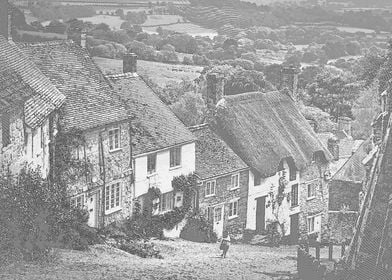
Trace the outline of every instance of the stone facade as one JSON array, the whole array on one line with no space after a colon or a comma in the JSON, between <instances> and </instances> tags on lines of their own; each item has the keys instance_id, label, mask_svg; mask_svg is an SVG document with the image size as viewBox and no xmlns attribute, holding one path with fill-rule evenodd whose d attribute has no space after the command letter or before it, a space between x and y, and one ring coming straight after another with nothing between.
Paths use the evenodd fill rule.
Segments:
<instances>
[{"instance_id":1,"label":"stone facade","mask_svg":"<svg viewBox=\"0 0 392 280\"><path fill-rule=\"evenodd\" d=\"M132 208L131 165L129 126L127 122L113 124L94 130L84 132L83 135L85 142L85 146L74 147L73 154L76 159L87 162L90 171L88 175L84 174L69 188L70 195L74 198L82 195L84 205L90 213L89 224L91 226L97 227L103 224L106 225L114 221L131 215ZM120 184L120 205L106 210L104 201L109 202L105 196L105 190L118 183ZM119 129L120 136L119 140L120 144L118 148L110 150L109 136L109 132L115 129Z\"/></svg>"},{"instance_id":2,"label":"stone facade","mask_svg":"<svg viewBox=\"0 0 392 280\"><path fill-rule=\"evenodd\" d=\"M299 206L301 211L299 217L299 228L300 236L308 235L310 234L309 229L310 218L315 217L314 223L314 231L317 235L319 240L328 238L328 205L329 195L327 186L327 182L324 177L325 172L328 171L329 166L328 163L317 163L313 162L300 172L299 201ZM309 191L308 188L312 188L311 192L315 195L309 195Z\"/></svg>"},{"instance_id":3,"label":"stone facade","mask_svg":"<svg viewBox=\"0 0 392 280\"><path fill-rule=\"evenodd\" d=\"M214 230L218 231L214 220L213 209L217 206L223 206L223 227L219 230L226 230L234 237L242 235L246 225L247 213L247 203L249 180L249 170L244 170L242 171L234 172L213 178L203 180L199 190L199 206L201 211L214 225ZM229 217L229 203L238 199L238 214L234 217ZM215 195L206 195L207 182L215 182ZM232 176L238 174L239 174L239 188L232 189ZM218 236L221 236L222 232L217 232Z\"/></svg>"},{"instance_id":4,"label":"stone facade","mask_svg":"<svg viewBox=\"0 0 392 280\"><path fill-rule=\"evenodd\" d=\"M5 129L6 122L2 122L0 126L0 173L6 174L9 173L16 175L24 166L32 169L38 169L44 178L48 176L50 169L50 164L51 160L50 155L50 146L56 126L56 121L50 121L48 117L41 125L34 129L29 128L24 122L23 112L22 108L14 108L8 115L9 121L9 134L10 144L4 147L2 145L3 141L2 137L5 137L5 131L3 134L3 129ZM51 120L55 119L56 114L54 113L50 116ZM6 113L0 116L3 119Z\"/></svg>"}]
</instances>

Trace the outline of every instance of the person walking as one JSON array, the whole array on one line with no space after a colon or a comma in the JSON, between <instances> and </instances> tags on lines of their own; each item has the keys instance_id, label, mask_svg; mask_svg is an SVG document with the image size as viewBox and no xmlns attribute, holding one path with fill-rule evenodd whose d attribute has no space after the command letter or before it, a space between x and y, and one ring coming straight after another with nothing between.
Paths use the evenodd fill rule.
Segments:
<instances>
[{"instance_id":1,"label":"person walking","mask_svg":"<svg viewBox=\"0 0 392 280\"><path fill-rule=\"evenodd\" d=\"M226 255L230 245L231 239L229 234L227 230L226 229L223 233L223 236L220 245L220 250L222 250L223 251L221 255L221 257L226 258Z\"/></svg>"}]
</instances>

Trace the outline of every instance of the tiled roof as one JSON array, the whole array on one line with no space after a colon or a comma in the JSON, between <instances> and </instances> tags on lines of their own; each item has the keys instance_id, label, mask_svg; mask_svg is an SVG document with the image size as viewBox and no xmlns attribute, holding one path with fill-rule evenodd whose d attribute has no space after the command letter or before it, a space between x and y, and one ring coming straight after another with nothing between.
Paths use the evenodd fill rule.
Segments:
<instances>
[{"instance_id":1,"label":"tiled roof","mask_svg":"<svg viewBox=\"0 0 392 280\"><path fill-rule=\"evenodd\" d=\"M104 76L97 66L93 61L86 50L77 45L71 41L51 41L53 42L33 43L27 43L19 45L23 52L33 60L38 67L62 93L66 95L66 102L63 113L62 122L64 130L69 130L73 128L83 130L95 128L104 125L128 119L128 115L123 103L115 94L109 82Z\"/></svg>"},{"instance_id":2,"label":"tiled roof","mask_svg":"<svg viewBox=\"0 0 392 280\"><path fill-rule=\"evenodd\" d=\"M367 156L371 149L371 143L370 139L368 139L362 143L362 144L350 158L331 179L335 180L346 181L361 182L365 178L366 172L365 167L362 162Z\"/></svg>"},{"instance_id":3,"label":"tiled roof","mask_svg":"<svg viewBox=\"0 0 392 280\"><path fill-rule=\"evenodd\" d=\"M24 82L22 78L18 73L13 70L2 70L0 73L0 111L7 110L20 106L23 106L24 102L34 95L34 92L30 86Z\"/></svg>"},{"instance_id":4,"label":"tiled roof","mask_svg":"<svg viewBox=\"0 0 392 280\"><path fill-rule=\"evenodd\" d=\"M134 148L133 153L136 155L189 142L196 141L192 134L185 126L163 102L159 98L153 91L140 77L127 74L121 74L108 77L120 97L126 104L128 110L132 116L133 140Z\"/></svg>"},{"instance_id":5,"label":"tiled roof","mask_svg":"<svg viewBox=\"0 0 392 280\"><path fill-rule=\"evenodd\" d=\"M189 128L197 139L196 142L196 171L197 175L204 179L226 174L240 170L248 167L242 159L237 155L233 151L216 133L214 133L208 125L193 126Z\"/></svg>"},{"instance_id":6,"label":"tiled roof","mask_svg":"<svg viewBox=\"0 0 392 280\"><path fill-rule=\"evenodd\" d=\"M59 91L41 72L27 56L25 56L17 46L0 36L0 63L2 72L2 84L1 88L2 92L1 95L4 100L11 98L9 90L15 91L12 98L23 100L27 100L24 104L25 123L32 128L34 128L42 123L54 110L59 109L65 100L65 96L59 92ZM4 79L8 80L6 83Z\"/></svg>"},{"instance_id":7,"label":"tiled roof","mask_svg":"<svg viewBox=\"0 0 392 280\"><path fill-rule=\"evenodd\" d=\"M314 153L319 152L324 153L326 159L330 160L331 156L318 139L314 131L288 95L278 92L270 92L266 93L254 92L228 96L224 96L224 98L218 102L214 127L218 133L223 139L250 167L259 172L262 177L269 177L277 172L280 161L285 158L292 157L298 169L302 169L308 164L312 162Z\"/></svg>"}]
</instances>

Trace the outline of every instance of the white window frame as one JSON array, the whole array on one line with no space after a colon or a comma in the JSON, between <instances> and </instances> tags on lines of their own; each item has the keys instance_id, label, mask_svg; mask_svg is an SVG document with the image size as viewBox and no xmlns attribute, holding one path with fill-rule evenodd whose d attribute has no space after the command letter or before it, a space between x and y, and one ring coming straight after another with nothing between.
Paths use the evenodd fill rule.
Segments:
<instances>
[{"instance_id":1,"label":"white window frame","mask_svg":"<svg viewBox=\"0 0 392 280\"><path fill-rule=\"evenodd\" d=\"M114 182L116 183L112 183L105 186L105 214L110 214L119 210L121 210L122 190L122 186L121 182Z\"/></svg>"},{"instance_id":2,"label":"white window frame","mask_svg":"<svg viewBox=\"0 0 392 280\"><path fill-rule=\"evenodd\" d=\"M228 206L228 219L232 219L238 217L239 209L239 198L235 198L237 199L230 200ZM237 205L236 206L236 207L233 206Z\"/></svg>"},{"instance_id":3,"label":"white window frame","mask_svg":"<svg viewBox=\"0 0 392 280\"><path fill-rule=\"evenodd\" d=\"M205 197L211 197L216 195L216 180L210 180L212 181L207 181L205 187ZM213 185L213 189L212 187Z\"/></svg>"},{"instance_id":4,"label":"white window frame","mask_svg":"<svg viewBox=\"0 0 392 280\"><path fill-rule=\"evenodd\" d=\"M116 128L111 129L108 131L109 145L109 151L112 152L116 151L121 149L121 132L120 127L116 127ZM115 137L118 132L118 141L116 144L116 141Z\"/></svg>"},{"instance_id":5,"label":"white window frame","mask_svg":"<svg viewBox=\"0 0 392 280\"><path fill-rule=\"evenodd\" d=\"M240 188L240 173L235 173L237 174L233 174L231 177L230 190L235 190ZM237 180L237 184L236 187L233 183L235 179L232 178L236 178L235 177L239 178Z\"/></svg>"},{"instance_id":6,"label":"white window frame","mask_svg":"<svg viewBox=\"0 0 392 280\"><path fill-rule=\"evenodd\" d=\"M320 226L321 224L321 214L316 214L318 215L315 215L307 217L307 227L308 235L316 233L320 233L320 230L318 229L316 229L316 219L319 218L320 218ZM312 221L313 225L313 229L311 231L311 222L309 221Z\"/></svg>"},{"instance_id":7,"label":"white window frame","mask_svg":"<svg viewBox=\"0 0 392 280\"><path fill-rule=\"evenodd\" d=\"M176 202L175 203L174 191L168 191L170 192L162 193L161 195L159 203L159 209L161 213L162 213L174 210L174 205ZM169 200L167 199L168 197L169 195L170 202L168 203ZM166 197L165 198L165 199L162 198ZM164 208L162 207L165 206ZM168 206L170 207L167 207Z\"/></svg>"},{"instance_id":8,"label":"white window frame","mask_svg":"<svg viewBox=\"0 0 392 280\"><path fill-rule=\"evenodd\" d=\"M316 197L316 193L317 191L316 189L317 185L312 182L310 182L306 184L307 186L307 200L310 200L315 198ZM313 189L313 194L312 192L310 193L314 195L309 196L309 190L310 186L312 188L311 192Z\"/></svg>"},{"instance_id":9,"label":"white window frame","mask_svg":"<svg viewBox=\"0 0 392 280\"><path fill-rule=\"evenodd\" d=\"M175 169L181 167L182 159L182 148L181 146L177 146L170 149L169 154L169 165L170 169ZM176 156L178 152L179 156L179 162L176 161ZM172 152L173 154L173 166L172 163Z\"/></svg>"},{"instance_id":10,"label":"white window frame","mask_svg":"<svg viewBox=\"0 0 392 280\"><path fill-rule=\"evenodd\" d=\"M85 197L84 193L73 196L73 197L70 198L70 203L71 207L73 207L83 209L85 205Z\"/></svg>"},{"instance_id":11,"label":"white window frame","mask_svg":"<svg viewBox=\"0 0 392 280\"><path fill-rule=\"evenodd\" d=\"M151 153L153 154L148 154L147 157L147 173L148 175L155 174L157 171L157 153ZM149 170L149 158L150 158L153 157L155 158L154 168L153 170Z\"/></svg>"}]
</instances>

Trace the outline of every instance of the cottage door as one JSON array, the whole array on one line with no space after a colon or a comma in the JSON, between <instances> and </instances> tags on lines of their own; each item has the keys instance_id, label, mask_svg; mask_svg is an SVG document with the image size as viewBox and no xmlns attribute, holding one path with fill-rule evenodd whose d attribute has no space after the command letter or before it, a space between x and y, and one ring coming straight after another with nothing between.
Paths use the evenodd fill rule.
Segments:
<instances>
[{"instance_id":1,"label":"cottage door","mask_svg":"<svg viewBox=\"0 0 392 280\"><path fill-rule=\"evenodd\" d=\"M99 216L99 191L93 193L88 196L87 207L89 214L88 224L90 227L94 227L97 228L99 224L98 222Z\"/></svg>"},{"instance_id":2,"label":"cottage door","mask_svg":"<svg viewBox=\"0 0 392 280\"><path fill-rule=\"evenodd\" d=\"M213 228L215 233L217 234L218 238L222 237L223 233L223 226L224 206L222 205L218 206L217 205L214 209L213 224Z\"/></svg>"},{"instance_id":3,"label":"cottage door","mask_svg":"<svg viewBox=\"0 0 392 280\"><path fill-rule=\"evenodd\" d=\"M256 213L256 231L259 233L263 232L265 229L265 210L266 196L261 197L257 198L256 199L257 204Z\"/></svg>"},{"instance_id":4,"label":"cottage door","mask_svg":"<svg viewBox=\"0 0 392 280\"><path fill-rule=\"evenodd\" d=\"M299 233L299 213L290 216L290 243L292 244L296 244L298 243Z\"/></svg>"}]
</instances>

